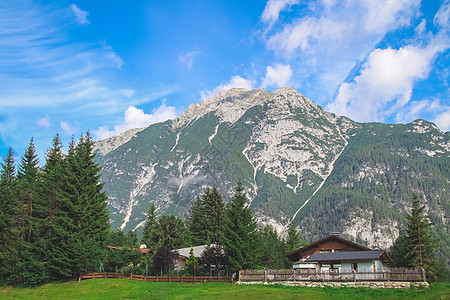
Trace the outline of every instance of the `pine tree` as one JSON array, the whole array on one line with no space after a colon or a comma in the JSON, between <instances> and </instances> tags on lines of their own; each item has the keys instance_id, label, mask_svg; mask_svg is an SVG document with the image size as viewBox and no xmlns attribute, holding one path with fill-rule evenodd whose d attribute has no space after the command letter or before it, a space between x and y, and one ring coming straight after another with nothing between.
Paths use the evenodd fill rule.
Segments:
<instances>
[{"instance_id":1,"label":"pine tree","mask_svg":"<svg viewBox=\"0 0 450 300\"><path fill-rule=\"evenodd\" d=\"M201 196L196 198L191 208L189 216L187 220L187 225L191 234L193 245L201 245L215 243L220 243L222 232L224 213L224 203L222 197L216 188L211 189L207 188Z\"/></svg>"},{"instance_id":2,"label":"pine tree","mask_svg":"<svg viewBox=\"0 0 450 300\"><path fill-rule=\"evenodd\" d=\"M89 132L81 137L75 146L73 139L69 146L69 151L64 163L64 185L60 205L60 215L58 219L57 229L58 239L61 243L61 248L57 250L58 274L63 277L76 277L81 272L91 271L98 266L105 254L106 248L106 240L109 230L109 218L106 203L107 197L102 190L103 185L100 181L100 168L94 160L95 156L92 152L93 142Z\"/></svg>"},{"instance_id":3,"label":"pine tree","mask_svg":"<svg viewBox=\"0 0 450 300\"><path fill-rule=\"evenodd\" d=\"M152 249L154 252L157 248L157 240L156 233L158 220L156 215L155 213L156 209L153 203L150 207L144 227L143 232L143 236L141 242L141 243L145 244L147 248Z\"/></svg>"},{"instance_id":4,"label":"pine tree","mask_svg":"<svg viewBox=\"0 0 450 300\"><path fill-rule=\"evenodd\" d=\"M188 235L188 231L185 226L181 219L172 215L163 215L158 218L158 222L157 229L155 233L156 240L155 238L156 243L159 247L163 246L167 246L171 249L176 249L180 248L185 247L189 244Z\"/></svg>"},{"instance_id":5,"label":"pine tree","mask_svg":"<svg viewBox=\"0 0 450 300\"><path fill-rule=\"evenodd\" d=\"M59 241L56 235L57 219L61 217L60 205L64 180L64 172L63 168L64 156L61 140L58 134L53 138L52 147L47 150L46 155L46 163L42 171L42 183L40 187L38 201L35 202L36 204L35 214L39 221L40 237L39 257L45 264L51 278L57 278L58 274L56 266L53 262L57 257L61 241Z\"/></svg>"},{"instance_id":6,"label":"pine tree","mask_svg":"<svg viewBox=\"0 0 450 300\"><path fill-rule=\"evenodd\" d=\"M392 246L389 251L389 256L391 257L392 261L390 264L391 267L405 267L403 268L409 267L408 254L409 250L408 243L407 239L405 235L400 235L396 240Z\"/></svg>"},{"instance_id":7,"label":"pine tree","mask_svg":"<svg viewBox=\"0 0 450 300\"><path fill-rule=\"evenodd\" d=\"M291 252L298 249L300 246L300 239L298 234L297 229L293 221L289 225L287 238L286 241L286 249L287 253Z\"/></svg>"},{"instance_id":8,"label":"pine tree","mask_svg":"<svg viewBox=\"0 0 450 300\"><path fill-rule=\"evenodd\" d=\"M211 190L207 189L208 192L205 193L204 206L204 213L206 227L205 229L206 235L205 244L216 243L221 243L222 236L222 232L224 213L224 202L222 197L218 190L215 187Z\"/></svg>"},{"instance_id":9,"label":"pine tree","mask_svg":"<svg viewBox=\"0 0 450 300\"><path fill-rule=\"evenodd\" d=\"M235 194L226 208L224 221L223 244L227 259L227 263L228 267L231 272L236 272L241 269L255 269L260 263L260 253L257 229L257 225L250 208L246 206L247 198L244 192L244 188L241 183L238 183Z\"/></svg>"},{"instance_id":10,"label":"pine tree","mask_svg":"<svg viewBox=\"0 0 450 300\"><path fill-rule=\"evenodd\" d=\"M266 225L260 234L261 234L260 240L261 244L262 258L262 266L274 269L280 269L284 267L284 254L282 242L279 238L274 228L270 225Z\"/></svg>"},{"instance_id":11,"label":"pine tree","mask_svg":"<svg viewBox=\"0 0 450 300\"><path fill-rule=\"evenodd\" d=\"M187 219L187 226L190 232L193 245L197 246L198 245L203 245L206 239L206 235L204 231L205 227L204 210L204 202L203 204L204 197L197 196L191 207L189 215Z\"/></svg>"},{"instance_id":12,"label":"pine tree","mask_svg":"<svg viewBox=\"0 0 450 300\"><path fill-rule=\"evenodd\" d=\"M40 232L39 223L33 211L39 198L39 190L41 182L41 174L33 140L32 138L18 167L18 182L19 190L18 197L19 211L17 227L18 231L18 238L16 246L19 248L19 260L18 269L20 274L19 279L22 284L33 285L46 281L48 278L48 272L44 263L39 256L41 247L39 238Z\"/></svg>"},{"instance_id":13,"label":"pine tree","mask_svg":"<svg viewBox=\"0 0 450 300\"><path fill-rule=\"evenodd\" d=\"M18 256L18 249L16 245L18 239L16 226L18 211L17 185L14 161L14 154L11 147L9 149L1 164L0 179L0 261L3 261L0 265L0 279L2 279L9 283L14 283L17 272Z\"/></svg>"},{"instance_id":14,"label":"pine tree","mask_svg":"<svg viewBox=\"0 0 450 300\"><path fill-rule=\"evenodd\" d=\"M186 260L185 265L185 273L186 271L187 275L191 275L191 274L195 276L199 266L199 262L198 258L195 257L193 252L193 248L191 247L190 251L189 256Z\"/></svg>"},{"instance_id":15,"label":"pine tree","mask_svg":"<svg viewBox=\"0 0 450 300\"><path fill-rule=\"evenodd\" d=\"M436 242L431 231L431 223L426 215L424 215L424 211L425 207L420 205L420 199L414 194L412 201L412 208L411 213L407 216L408 226L406 237L408 248L408 252L407 256L410 263L413 267L423 268L427 271L428 275L432 277L436 276L435 272L435 268L437 261L433 253L436 248Z\"/></svg>"}]
</instances>

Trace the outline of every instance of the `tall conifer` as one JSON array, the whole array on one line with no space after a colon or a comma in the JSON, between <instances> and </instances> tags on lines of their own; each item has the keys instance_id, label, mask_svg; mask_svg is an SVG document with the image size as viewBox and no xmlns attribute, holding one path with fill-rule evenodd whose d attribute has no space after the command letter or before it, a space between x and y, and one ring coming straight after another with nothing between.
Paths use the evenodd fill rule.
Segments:
<instances>
[{"instance_id":1,"label":"tall conifer","mask_svg":"<svg viewBox=\"0 0 450 300\"><path fill-rule=\"evenodd\" d=\"M157 225L157 217L155 213L156 209L154 205L155 204L152 204L149 210L143 231L143 236L141 242L145 244L147 248L151 249L156 252L157 246L157 239L156 235Z\"/></svg>"},{"instance_id":2,"label":"tall conifer","mask_svg":"<svg viewBox=\"0 0 450 300\"><path fill-rule=\"evenodd\" d=\"M235 194L226 208L224 221L223 244L227 259L227 263L228 267L231 272L236 272L241 269L254 269L259 265L261 260L258 240L257 225L250 208L246 206L247 198L244 191L244 188L240 182L237 186Z\"/></svg>"},{"instance_id":3,"label":"tall conifer","mask_svg":"<svg viewBox=\"0 0 450 300\"><path fill-rule=\"evenodd\" d=\"M9 149L1 164L0 179L0 253L0 259L2 262L0 265L0 278L5 280L9 283L14 283L18 267L18 249L16 245L18 237L16 228L17 228L18 203L17 192L17 184L15 167L14 162L14 154L11 147Z\"/></svg>"}]
</instances>

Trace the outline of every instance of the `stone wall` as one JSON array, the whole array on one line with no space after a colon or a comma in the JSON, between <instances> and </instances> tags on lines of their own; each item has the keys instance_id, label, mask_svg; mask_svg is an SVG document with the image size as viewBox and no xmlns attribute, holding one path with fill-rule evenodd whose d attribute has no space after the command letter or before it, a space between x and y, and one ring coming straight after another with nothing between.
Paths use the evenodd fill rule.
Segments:
<instances>
[{"instance_id":1,"label":"stone wall","mask_svg":"<svg viewBox=\"0 0 450 300\"><path fill-rule=\"evenodd\" d=\"M428 288L429 284L426 282L409 282L389 281L391 282L383 281L370 281L348 282L328 282L306 281L285 281L281 282L238 282L238 284L281 284L289 286L319 287L323 288L327 286L334 287L359 287L382 288L391 288L395 289L400 288L418 288Z\"/></svg>"}]
</instances>

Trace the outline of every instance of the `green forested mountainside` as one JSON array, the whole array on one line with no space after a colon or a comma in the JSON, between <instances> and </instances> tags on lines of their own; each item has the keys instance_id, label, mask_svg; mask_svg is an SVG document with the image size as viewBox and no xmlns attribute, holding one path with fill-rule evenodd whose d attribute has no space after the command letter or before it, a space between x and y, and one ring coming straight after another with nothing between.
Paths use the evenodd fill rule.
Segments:
<instances>
[{"instance_id":1,"label":"green forested mountainside","mask_svg":"<svg viewBox=\"0 0 450 300\"><path fill-rule=\"evenodd\" d=\"M141 229L151 204L155 205L157 215L172 213L185 219L194 200L207 187L216 187L228 202L239 179L243 184L256 218L261 225L270 224L280 232L285 231L293 216L304 238L309 240L325 236L334 231L340 231L348 237L375 247L388 248L405 228L405 217L413 192L421 196L440 239L440 256L448 258L448 217L450 213L449 196L449 166L450 134L441 132L434 124L419 119L407 125L400 124L392 125L377 123L362 124L327 112L290 88L283 88L271 94L263 90L234 89L221 92L217 95L191 107L178 118L167 122L151 125L114 150L97 156L103 170L104 191L108 194L113 228L128 230Z\"/></svg>"},{"instance_id":2,"label":"green forested mountainside","mask_svg":"<svg viewBox=\"0 0 450 300\"><path fill-rule=\"evenodd\" d=\"M433 144L437 137L442 137L441 141L448 143L449 133L443 134L430 123L421 120L405 125L391 125L376 123L362 124L351 133L348 146L336 162L334 169L322 188L296 217L305 238L312 239L319 238L323 232L343 229L348 235L352 235L360 242L367 241L368 235L379 231L391 239L395 239L397 226L403 234L406 222L405 216L409 208L409 203L413 194L419 195L425 201L428 215L433 223L433 227L439 240L439 257L448 263L450 255L450 242L447 216L450 212L449 193L450 161L447 153L439 145ZM352 225L358 229L353 235L347 228L355 217L362 217L363 222ZM419 124L431 130L427 132L414 132ZM429 149L429 155L424 155L424 149Z\"/></svg>"}]
</instances>

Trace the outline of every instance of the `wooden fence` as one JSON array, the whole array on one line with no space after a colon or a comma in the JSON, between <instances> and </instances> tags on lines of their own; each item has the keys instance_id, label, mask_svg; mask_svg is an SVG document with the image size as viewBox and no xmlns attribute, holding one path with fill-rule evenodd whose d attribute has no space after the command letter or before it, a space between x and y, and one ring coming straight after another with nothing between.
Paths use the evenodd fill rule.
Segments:
<instances>
[{"instance_id":1,"label":"wooden fence","mask_svg":"<svg viewBox=\"0 0 450 300\"><path fill-rule=\"evenodd\" d=\"M178 282L195 283L218 282L227 282L232 283L232 278L225 276L149 276L130 274L119 273L109 272L104 272L100 273L85 273L80 275L79 281L83 280L99 278L124 278L134 280L149 282Z\"/></svg>"},{"instance_id":2,"label":"wooden fence","mask_svg":"<svg viewBox=\"0 0 450 300\"><path fill-rule=\"evenodd\" d=\"M299 269L295 270L241 270L239 273L239 282L271 282L294 281L413 281L420 281L425 282L426 280L425 271L417 269L388 269L378 272L374 272L369 270L349 271L346 270L342 271L334 270L336 271L323 270L319 272L315 270L302 270Z\"/></svg>"}]
</instances>

